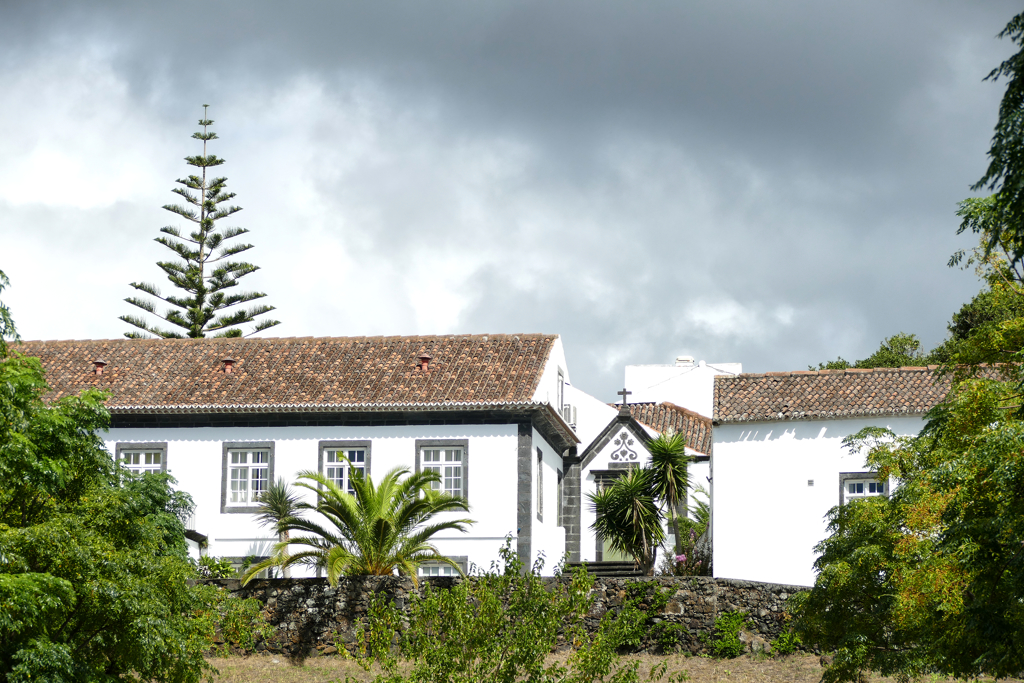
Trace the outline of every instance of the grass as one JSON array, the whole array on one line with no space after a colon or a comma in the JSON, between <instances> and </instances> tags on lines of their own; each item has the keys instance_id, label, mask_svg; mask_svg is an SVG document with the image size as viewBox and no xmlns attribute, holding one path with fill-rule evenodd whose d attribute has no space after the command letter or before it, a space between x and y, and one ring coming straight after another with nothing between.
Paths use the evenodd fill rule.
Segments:
<instances>
[{"instance_id":1,"label":"grass","mask_svg":"<svg viewBox=\"0 0 1024 683\"><path fill-rule=\"evenodd\" d=\"M667 662L667 673L659 680L666 681L669 676L685 670L689 683L819 683L822 671L817 655L795 654L777 659L749 656L723 660L678 655L662 656L639 655L641 679L646 680L651 667ZM335 657L320 657L310 658L297 665L283 656L255 655L246 657L213 658L208 661L220 671L216 683L330 683L350 676L359 681L373 681L374 672L366 673L354 662ZM872 681L888 681L893 679L870 677ZM946 679L933 678L925 679L930 683Z\"/></svg>"}]
</instances>

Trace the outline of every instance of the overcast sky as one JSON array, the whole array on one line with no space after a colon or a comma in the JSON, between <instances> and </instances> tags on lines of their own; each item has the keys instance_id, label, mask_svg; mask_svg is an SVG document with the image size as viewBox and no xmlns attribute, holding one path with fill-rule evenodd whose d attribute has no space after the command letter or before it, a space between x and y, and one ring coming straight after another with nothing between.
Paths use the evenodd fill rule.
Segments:
<instances>
[{"instance_id":1,"label":"overcast sky","mask_svg":"<svg viewBox=\"0 0 1024 683\"><path fill-rule=\"evenodd\" d=\"M243 210L233 223L251 230L248 257L262 269L241 282L265 293L282 323L264 336L544 332L562 334L574 385L611 401L629 363L668 363L683 353L712 362L742 362L745 371L793 370L836 357L863 358L896 331L916 332L929 348L944 339L948 318L981 287L973 273L945 267L953 250L974 246L971 236L957 236L956 204L982 174L1003 85L981 81L1014 47L994 37L1019 8L1015 2L759 0L694 2L498 1L97 3L4 2L0 6L0 267L12 281L4 295L24 339L120 338L132 280L166 284L154 263L170 254L153 240L161 226L182 224L160 206L173 201L174 180L190 172L182 158L202 149L190 137L206 103L220 139L211 145Z\"/></svg>"}]
</instances>

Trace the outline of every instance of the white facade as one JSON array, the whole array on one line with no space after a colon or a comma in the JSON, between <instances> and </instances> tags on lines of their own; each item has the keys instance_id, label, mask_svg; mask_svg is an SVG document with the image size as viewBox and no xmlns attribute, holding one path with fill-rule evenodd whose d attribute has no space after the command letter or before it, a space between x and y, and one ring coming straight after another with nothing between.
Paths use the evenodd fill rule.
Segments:
<instances>
[{"instance_id":1,"label":"white facade","mask_svg":"<svg viewBox=\"0 0 1024 683\"><path fill-rule=\"evenodd\" d=\"M708 363L704 361L694 362L692 358L681 357L674 365L626 365L625 370L625 388L633 393L628 397L631 403L651 403L670 402L710 418L713 411L714 375L735 375L742 372L742 363Z\"/></svg>"},{"instance_id":2,"label":"white facade","mask_svg":"<svg viewBox=\"0 0 1024 683\"><path fill-rule=\"evenodd\" d=\"M467 517L475 520L466 534L447 531L433 540L441 553L486 568L495 560L506 535L512 534L514 545L518 537L517 512L517 460L519 441L517 424L485 425L418 425L365 427L341 426L158 428L111 429L104 438L111 454L134 443L165 443L166 471L177 479L179 489L188 492L196 502L195 529L208 536L207 554L220 557L269 556L277 537L268 528L257 525L252 512L225 511L233 506L223 500L227 486L225 466L225 444L257 444L261 447L273 446L272 476L293 483L301 471L318 471L321 442L367 442L369 476L378 481L389 469L400 467L416 470L417 442L460 444L464 449L464 484L470 507L470 513L447 513L437 519ZM561 468L561 457L537 430L533 430L532 446L542 452L544 472L542 490L544 510L543 521L537 520L537 501L534 495L533 559L540 550L549 558L560 559L564 546L564 531L556 526L557 471ZM299 490L307 502L314 502L312 492ZM538 463L535 458L532 479L536 481Z\"/></svg>"},{"instance_id":3,"label":"white facade","mask_svg":"<svg viewBox=\"0 0 1024 683\"><path fill-rule=\"evenodd\" d=\"M798 420L751 423L727 423L714 426L712 467L714 571L716 577L812 586L814 579L815 545L826 537L826 512L840 503L841 475L860 472L862 481L874 481L867 472L863 454L854 454L842 446L843 439L869 426L886 427L898 435L916 435L925 424L921 417L881 417L872 419Z\"/></svg>"}]
</instances>

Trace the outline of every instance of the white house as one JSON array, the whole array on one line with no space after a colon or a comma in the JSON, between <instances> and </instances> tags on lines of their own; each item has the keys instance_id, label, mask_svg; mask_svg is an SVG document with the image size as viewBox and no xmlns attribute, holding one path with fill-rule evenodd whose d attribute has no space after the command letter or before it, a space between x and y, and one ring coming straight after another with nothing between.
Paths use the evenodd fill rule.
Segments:
<instances>
[{"instance_id":1,"label":"white house","mask_svg":"<svg viewBox=\"0 0 1024 683\"><path fill-rule=\"evenodd\" d=\"M716 376L713 442L711 465L714 574L719 577L802 585L814 584L814 546L826 537L826 512L854 496L887 495L892 482L880 481L867 469L863 454L852 453L841 444L845 438L868 426L887 427L898 435L916 435L924 425L923 415L946 396L950 380L936 376L934 367L859 370L855 369Z\"/></svg>"},{"instance_id":2,"label":"white house","mask_svg":"<svg viewBox=\"0 0 1024 683\"><path fill-rule=\"evenodd\" d=\"M197 503L191 537L205 541L207 554L237 558L268 555L276 537L254 521L255 497L276 477L291 482L301 470L320 471L345 487L351 474L340 460L343 455L373 478L395 467L438 469L444 490L467 498L475 521L467 534L451 533L435 539L440 551L464 565L490 566L506 534L511 534L522 560L530 563L542 552L553 562L565 552L566 534L558 515L565 462L579 440L560 415L569 375L558 335L503 335L258 339L133 340L25 342L18 350L42 359L51 388L48 401L93 387L109 390L112 427L103 437L111 454L134 470L166 470Z\"/></svg>"}]
</instances>

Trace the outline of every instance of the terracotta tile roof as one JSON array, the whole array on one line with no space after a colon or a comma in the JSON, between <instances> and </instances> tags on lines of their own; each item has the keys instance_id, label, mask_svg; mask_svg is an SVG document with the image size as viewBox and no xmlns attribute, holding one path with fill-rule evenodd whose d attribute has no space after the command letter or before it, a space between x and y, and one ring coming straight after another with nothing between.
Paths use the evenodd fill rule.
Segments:
<instances>
[{"instance_id":1,"label":"terracotta tile roof","mask_svg":"<svg viewBox=\"0 0 1024 683\"><path fill-rule=\"evenodd\" d=\"M19 353L41 358L51 390L46 397L50 401L94 386L112 392L107 406L114 412L184 410L256 410L274 407L285 409L336 407L343 410L362 407L425 404L436 406L487 405L530 402L537 387L556 335L525 334L517 335L466 335L391 337L144 340L33 341L14 346ZM420 371L418 356L431 355L428 371ZM94 359L107 361L102 375L94 374ZM222 359L234 358L233 372L224 373Z\"/></svg>"},{"instance_id":2,"label":"terracotta tile roof","mask_svg":"<svg viewBox=\"0 0 1024 683\"><path fill-rule=\"evenodd\" d=\"M884 415L922 415L944 398L950 387L950 377L936 374L937 366L784 372L715 377L714 394L714 424L761 421L832 418Z\"/></svg>"},{"instance_id":3,"label":"terracotta tile roof","mask_svg":"<svg viewBox=\"0 0 1024 683\"><path fill-rule=\"evenodd\" d=\"M712 448L712 422L709 418L669 402L661 403L638 403L628 404L632 418L658 432L663 432L670 426L677 432L684 434L688 447L709 456Z\"/></svg>"}]
</instances>

